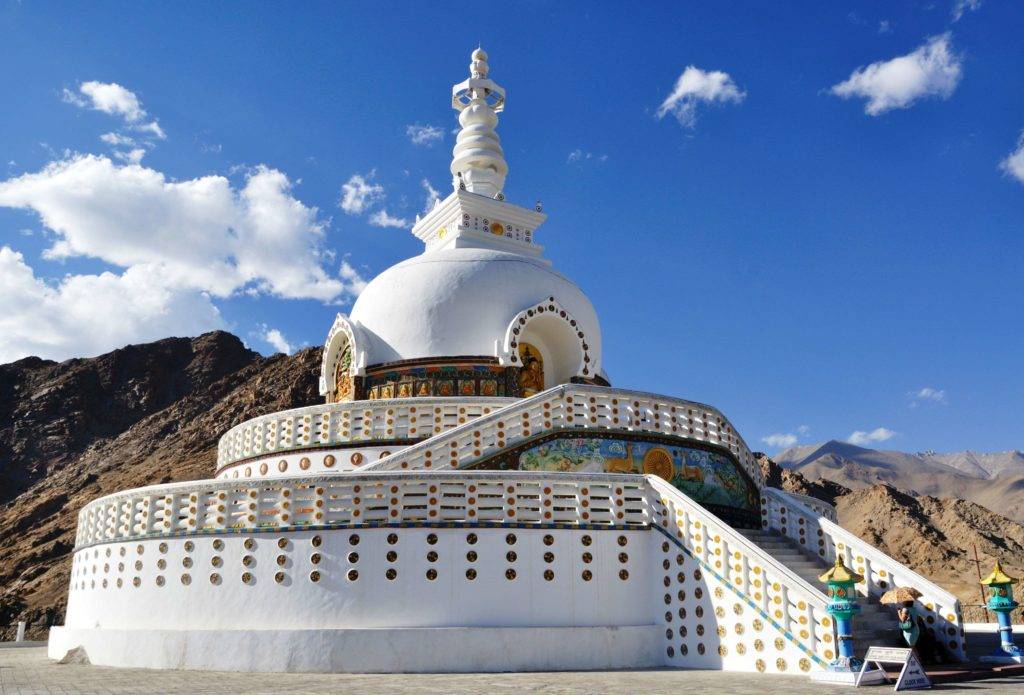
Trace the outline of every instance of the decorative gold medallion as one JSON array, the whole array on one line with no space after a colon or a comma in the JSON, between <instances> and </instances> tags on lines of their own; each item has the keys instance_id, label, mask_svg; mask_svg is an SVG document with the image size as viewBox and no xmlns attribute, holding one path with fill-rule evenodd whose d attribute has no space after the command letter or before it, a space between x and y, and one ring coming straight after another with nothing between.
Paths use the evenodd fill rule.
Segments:
<instances>
[{"instance_id":1,"label":"decorative gold medallion","mask_svg":"<svg viewBox=\"0 0 1024 695\"><path fill-rule=\"evenodd\" d=\"M489 228L492 234L499 236L504 236L504 226L499 222L496 221L491 223Z\"/></svg>"},{"instance_id":2,"label":"decorative gold medallion","mask_svg":"<svg viewBox=\"0 0 1024 695\"><path fill-rule=\"evenodd\" d=\"M651 474L656 475L669 482L672 480L674 473L673 459L669 451L661 447L653 447L645 455L643 461L643 469L645 474Z\"/></svg>"}]
</instances>

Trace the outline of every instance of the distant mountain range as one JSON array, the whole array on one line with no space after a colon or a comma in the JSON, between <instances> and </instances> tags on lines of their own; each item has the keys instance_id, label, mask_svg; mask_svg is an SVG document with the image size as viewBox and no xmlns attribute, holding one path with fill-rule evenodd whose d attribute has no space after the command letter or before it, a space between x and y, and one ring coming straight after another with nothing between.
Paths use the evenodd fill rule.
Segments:
<instances>
[{"instance_id":1,"label":"distant mountain range","mask_svg":"<svg viewBox=\"0 0 1024 695\"><path fill-rule=\"evenodd\" d=\"M771 458L781 467L800 472L809 479L824 478L858 490L881 482L915 494L939 497L955 497L975 502L1017 521L1024 521L1024 453L1016 450L992 453L971 452L941 453L930 451L915 453L875 450L833 440L820 444L792 447Z\"/></svg>"}]
</instances>

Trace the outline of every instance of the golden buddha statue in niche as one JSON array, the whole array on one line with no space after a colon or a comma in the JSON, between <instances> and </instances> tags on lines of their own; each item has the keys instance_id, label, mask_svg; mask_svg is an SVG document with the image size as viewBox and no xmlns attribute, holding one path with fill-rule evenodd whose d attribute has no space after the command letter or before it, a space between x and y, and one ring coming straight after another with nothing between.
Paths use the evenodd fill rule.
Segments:
<instances>
[{"instance_id":1,"label":"golden buddha statue in niche","mask_svg":"<svg viewBox=\"0 0 1024 695\"><path fill-rule=\"evenodd\" d=\"M335 389L333 402L340 402L352 400L354 395L353 390L353 380L350 374L351 360L351 348L347 344L338 360L335 372Z\"/></svg>"},{"instance_id":2,"label":"golden buddha statue in niche","mask_svg":"<svg viewBox=\"0 0 1024 695\"><path fill-rule=\"evenodd\" d=\"M521 367L519 374L519 386L524 396L531 396L545 389L545 383L543 356L536 347L528 343L520 343L518 349Z\"/></svg>"}]
</instances>

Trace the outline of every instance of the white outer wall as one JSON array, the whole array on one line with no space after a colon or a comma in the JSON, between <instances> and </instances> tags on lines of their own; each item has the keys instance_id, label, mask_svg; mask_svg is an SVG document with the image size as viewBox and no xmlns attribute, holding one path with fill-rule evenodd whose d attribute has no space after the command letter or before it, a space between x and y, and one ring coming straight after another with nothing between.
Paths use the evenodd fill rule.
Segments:
<instances>
[{"instance_id":1,"label":"white outer wall","mask_svg":"<svg viewBox=\"0 0 1024 695\"><path fill-rule=\"evenodd\" d=\"M52 630L49 655L57 659L76 646L84 646L92 663L117 666L270 671L422 672L638 668L659 666L802 674L823 669L740 593L656 530L477 528L385 528L210 536L96 545L75 553L66 627ZM312 552L322 554L320 582L309 580ZM194 543L191 569L182 568L186 539ZM356 582L345 578L349 567L359 568ZM424 573L433 566L438 579L428 582ZM390 566L399 572L393 582L384 576ZM255 577L250 585L240 580L246 569ZM256 559L248 568L241 563L246 552ZM479 572L472 582L464 576L470 566ZM584 568L594 572L591 582L580 579ZM514 582L504 576L510 566L518 572ZM187 570L192 582L184 587L179 578ZM465 559L469 549L479 553L475 563ZM548 568L556 572L553 582L542 578ZM209 582L212 571L222 576L219 585ZM390 532L399 535L397 544L386 543ZM242 545L248 537L256 543L249 552ZM513 563L504 556L512 548L518 555ZM593 553L592 563L582 562L583 552ZM311 545L316 534L324 540L317 549ZM279 570L287 576L281 584L273 578ZM431 532L439 536L435 545L426 543ZM435 563L425 557L432 550L439 554ZM477 544L467 543L468 534L477 533ZM352 551L360 553L356 563L346 558ZM385 558L390 550L399 555L392 563ZM545 562L544 552L554 552L554 561ZM515 545L505 541L509 532L516 535ZM590 547L582 544L584 534L593 538ZM618 576L623 568L630 573L625 581Z\"/></svg>"},{"instance_id":2,"label":"white outer wall","mask_svg":"<svg viewBox=\"0 0 1024 695\"><path fill-rule=\"evenodd\" d=\"M58 660L75 647L83 645L92 664L111 666L269 672L477 672L583 670L654 667L661 664L656 652L658 629L654 626L561 628L465 628L342 630L178 631L99 630L52 628L47 655Z\"/></svg>"},{"instance_id":3,"label":"white outer wall","mask_svg":"<svg viewBox=\"0 0 1024 695\"><path fill-rule=\"evenodd\" d=\"M67 628L195 630L377 628L459 626L615 626L652 624L649 531L582 530L378 528L311 531L282 534L202 536L99 545L75 553L66 619ZM320 582L310 582L312 553L320 553ZM186 539L194 543L191 569L182 567ZM470 582L464 574L469 567L477 568L478 577ZM431 566L439 572L436 580L428 581L424 575ZM585 567L594 573L589 583L579 579ZM394 582L384 578L387 568L398 570ZM256 541L252 552L242 547L246 537ZM348 569L360 572L357 581L345 579ZM556 573L553 581L544 580L543 571L550 568ZM595 558L588 566L580 559L586 550ZM256 559L248 569L241 561L247 553ZM439 554L436 563L428 562L425 555L432 550ZM255 579L244 585L240 576L248 570ZM399 543L389 546L385 537L397 533ZM509 582L504 573L512 566L517 578ZM477 562L467 562L466 552L477 551ZM581 544L584 534L594 539L589 549ZM476 545L466 543L469 532L478 534ZM426 543L430 532L438 535L436 546ZM318 549L310 543L316 534L324 540ZM398 552L396 563L386 561L388 551ZM186 587L179 578L187 571L192 582ZM624 567L631 574L625 582L617 575ZM273 576L280 570L287 576L279 585ZM555 537L550 547L541 541L547 533ZM554 552L554 562L544 562L544 552ZM617 559L623 550L630 557L625 565ZM359 553L357 563L347 561L349 552ZM511 549L518 554L514 563L505 558ZM514 546L506 543L508 533L517 535ZM220 574L220 584L211 584L210 574ZM225 543L219 553L212 546L217 539ZM358 546L348 542L352 533L359 536ZM618 546L619 535L629 539L625 547ZM281 538L289 540L284 551L277 546ZM222 566L212 566L213 556L220 556ZM167 553L159 553L160 543L167 543ZM167 562L164 570L157 569L160 558ZM157 586L157 575L164 577L164 587ZM283 566L276 564L279 554L286 558Z\"/></svg>"}]
</instances>

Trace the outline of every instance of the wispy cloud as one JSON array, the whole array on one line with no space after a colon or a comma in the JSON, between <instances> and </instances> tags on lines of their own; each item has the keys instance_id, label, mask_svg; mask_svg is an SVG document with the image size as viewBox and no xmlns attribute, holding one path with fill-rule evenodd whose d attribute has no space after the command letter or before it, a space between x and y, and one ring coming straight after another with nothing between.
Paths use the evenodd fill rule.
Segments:
<instances>
[{"instance_id":1,"label":"wispy cloud","mask_svg":"<svg viewBox=\"0 0 1024 695\"><path fill-rule=\"evenodd\" d=\"M928 387L924 387L919 390L908 392L906 397L909 399L911 408L915 408L924 403L931 403L944 405L948 403L946 392L945 390Z\"/></svg>"},{"instance_id":2,"label":"wispy cloud","mask_svg":"<svg viewBox=\"0 0 1024 695\"><path fill-rule=\"evenodd\" d=\"M886 441L897 435L897 433L884 427L879 427L869 431L855 431L848 437L847 442L859 446L866 446L877 443Z\"/></svg>"},{"instance_id":3,"label":"wispy cloud","mask_svg":"<svg viewBox=\"0 0 1024 695\"><path fill-rule=\"evenodd\" d=\"M285 337L279 329L269 327L265 324L259 324L258 335L262 340L271 346L276 350L287 355L291 354L294 349L291 343Z\"/></svg>"},{"instance_id":4,"label":"wispy cloud","mask_svg":"<svg viewBox=\"0 0 1024 695\"><path fill-rule=\"evenodd\" d=\"M1007 156L1000 164L1000 168L1008 175L1014 178L1024 185L1024 132L1022 132L1018 140L1016 149Z\"/></svg>"},{"instance_id":5,"label":"wispy cloud","mask_svg":"<svg viewBox=\"0 0 1024 695\"><path fill-rule=\"evenodd\" d=\"M657 118L661 119L669 113L673 114L682 126L693 129L696 124L697 109L700 104L715 104L740 103L745 99L746 93L740 89L729 74L721 71L705 71L690 64L677 79L673 89L656 111Z\"/></svg>"},{"instance_id":6,"label":"wispy cloud","mask_svg":"<svg viewBox=\"0 0 1024 695\"><path fill-rule=\"evenodd\" d=\"M885 61L879 61L855 70L847 80L835 85L830 89L830 93L845 99L858 97L866 99L865 112L874 117L890 110L908 108L921 98L930 97L949 98L957 87L962 75L961 58L953 52L951 45L951 34L947 33L932 38L911 53Z\"/></svg>"},{"instance_id":7,"label":"wispy cloud","mask_svg":"<svg viewBox=\"0 0 1024 695\"><path fill-rule=\"evenodd\" d=\"M795 445L802 439L806 438L810 432L810 427L806 425L799 425L794 432L785 432L773 433L761 438L761 441L771 447L779 449L783 449L791 447Z\"/></svg>"},{"instance_id":8,"label":"wispy cloud","mask_svg":"<svg viewBox=\"0 0 1024 695\"><path fill-rule=\"evenodd\" d=\"M134 147L137 143L135 138L124 134L113 132L108 132L100 136L100 140L113 147Z\"/></svg>"},{"instance_id":9,"label":"wispy cloud","mask_svg":"<svg viewBox=\"0 0 1024 695\"><path fill-rule=\"evenodd\" d=\"M373 213L368 219L369 224L373 226L385 228L406 228L411 226L410 221L404 218L392 216L385 210L381 209Z\"/></svg>"},{"instance_id":10,"label":"wispy cloud","mask_svg":"<svg viewBox=\"0 0 1024 695\"><path fill-rule=\"evenodd\" d=\"M76 92L66 88L63 91L63 100L80 108L88 108L121 118L130 129L162 140L166 138L166 134L155 119L149 122L144 122L148 115L136 94L130 90L116 83L105 83L97 81L87 81L80 84Z\"/></svg>"},{"instance_id":11,"label":"wispy cloud","mask_svg":"<svg viewBox=\"0 0 1024 695\"><path fill-rule=\"evenodd\" d=\"M345 259L343 259L339 271L339 275L345 286L345 292L354 297L358 296L364 290L369 282L360 274L358 270Z\"/></svg>"},{"instance_id":12,"label":"wispy cloud","mask_svg":"<svg viewBox=\"0 0 1024 695\"><path fill-rule=\"evenodd\" d=\"M796 435L791 433L774 433L762 438L761 441L771 447L781 449L792 447L797 443L798 439Z\"/></svg>"},{"instance_id":13,"label":"wispy cloud","mask_svg":"<svg viewBox=\"0 0 1024 695\"><path fill-rule=\"evenodd\" d=\"M347 182L342 185L341 198L338 204L343 211L351 215L360 215L385 197L383 185L372 182L376 172L372 171L368 175L353 174Z\"/></svg>"},{"instance_id":14,"label":"wispy cloud","mask_svg":"<svg viewBox=\"0 0 1024 695\"><path fill-rule=\"evenodd\" d=\"M429 213L440 199L440 195L438 191L432 187L428 179L425 178L420 182L426 194L425 201L424 212Z\"/></svg>"},{"instance_id":15,"label":"wispy cloud","mask_svg":"<svg viewBox=\"0 0 1024 695\"><path fill-rule=\"evenodd\" d=\"M441 140L444 136L444 132L443 128L431 125L412 124L406 126L406 133L412 143L416 145L425 146L431 145L435 142Z\"/></svg>"},{"instance_id":16,"label":"wispy cloud","mask_svg":"<svg viewBox=\"0 0 1024 695\"><path fill-rule=\"evenodd\" d=\"M959 21L967 12L972 12L978 10L982 4L982 0L955 0L951 11L952 21L955 22Z\"/></svg>"},{"instance_id":17,"label":"wispy cloud","mask_svg":"<svg viewBox=\"0 0 1024 695\"><path fill-rule=\"evenodd\" d=\"M887 34L892 32L893 30L891 22L888 20L880 20L878 28L878 34Z\"/></svg>"},{"instance_id":18,"label":"wispy cloud","mask_svg":"<svg viewBox=\"0 0 1024 695\"><path fill-rule=\"evenodd\" d=\"M567 159L567 163L578 163L588 161L604 162L608 160L608 154L597 154L577 148L569 153Z\"/></svg>"}]
</instances>

